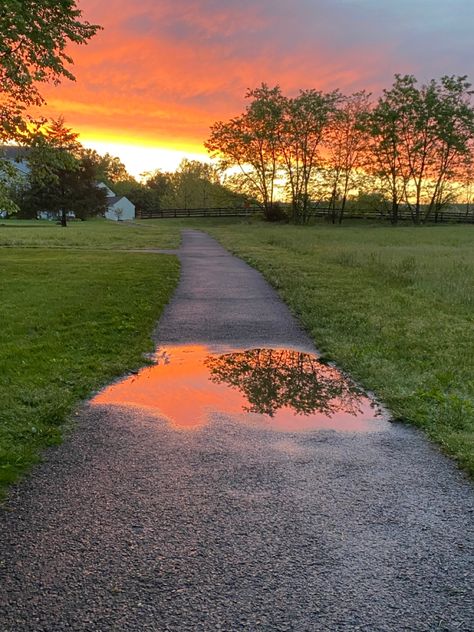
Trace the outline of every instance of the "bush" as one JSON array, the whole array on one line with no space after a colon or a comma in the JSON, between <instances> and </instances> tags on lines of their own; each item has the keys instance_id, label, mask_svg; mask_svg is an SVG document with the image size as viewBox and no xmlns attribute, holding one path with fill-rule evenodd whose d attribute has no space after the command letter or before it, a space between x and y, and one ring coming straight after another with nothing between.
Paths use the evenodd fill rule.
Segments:
<instances>
[{"instance_id":1,"label":"bush","mask_svg":"<svg viewBox=\"0 0 474 632\"><path fill-rule=\"evenodd\" d=\"M288 221L288 216L286 211L282 205L278 202L274 202L265 208L265 219L268 221L275 222L284 221Z\"/></svg>"}]
</instances>

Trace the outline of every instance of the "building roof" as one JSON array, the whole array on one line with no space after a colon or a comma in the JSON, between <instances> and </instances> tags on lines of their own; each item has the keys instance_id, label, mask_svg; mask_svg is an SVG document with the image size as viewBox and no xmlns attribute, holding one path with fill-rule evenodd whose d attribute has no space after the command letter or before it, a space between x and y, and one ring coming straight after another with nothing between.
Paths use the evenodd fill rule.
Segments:
<instances>
[{"instance_id":1,"label":"building roof","mask_svg":"<svg viewBox=\"0 0 474 632\"><path fill-rule=\"evenodd\" d=\"M112 206L114 205L121 200L124 199L124 196L119 196L113 195L115 196L109 196L106 198L106 202L108 206Z\"/></svg>"},{"instance_id":2,"label":"building roof","mask_svg":"<svg viewBox=\"0 0 474 632\"><path fill-rule=\"evenodd\" d=\"M103 182L97 182L97 187L106 191L107 197L114 197L115 195L115 193Z\"/></svg>"},{"instance_id":3,"label":"building roof","mask_svg":"<svg viewBox=\"0 0 474 632\"><path fill-rule=\"evenodd\" d=\"M25 157L28 152L28 150L22 147L15 145L0 145L0 151L1 155L9 160L14 161L21 161Z\"/></svg>"},{"instance_id":4,"label":"building roof","mask_svg":"<svg viewBox=\"0 0 474 632\"><path fill-rule=\"evenodd\" d=\"M29 167L26 160L28 149L14 145L4 145L0 147L0 158L4 158L10 162L20 173L24 175L28 175L30 171Z\"/></svg>"}]
</instances>

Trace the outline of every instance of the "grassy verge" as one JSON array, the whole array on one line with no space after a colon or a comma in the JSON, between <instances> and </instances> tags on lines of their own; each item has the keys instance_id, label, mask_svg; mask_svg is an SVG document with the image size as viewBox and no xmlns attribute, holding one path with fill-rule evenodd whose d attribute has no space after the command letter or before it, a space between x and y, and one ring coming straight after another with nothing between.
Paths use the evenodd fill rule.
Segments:
<instances>
[{"instance_id":1,"label":"grassy verge","mask_svg":"<svg viewBox=\"0 0 474 632\"><path fill-rule=\"evenodd\" d=\"M179 247L179 230L176 224L158 222L113 222L101 219L92 219L84 222L76 221L70 222L66 228L49 221L21 220L0 220L0 247L50 248L101 249L118 250L140 248L157 248L166 249Z\"/></svg>"},{"instance_id":2,"label":"grassy verge","mask_svg":"<svg viewBox=\"0 0 474 632\"><path fill-rule=\"evenodd\" d=\"M144 364L143 353L152 348L150 333L179 277L179 265L176 258L162 255L104 252L85 252L40 249L34 239L41 240L40 231L61 231L56 226L32 231L29 239L36 249L0 248L0 263L2 276L0 310L0 401L0 487L11 481L37 460L40 449L60 439L61 425L78 402L115 377ZM109 225L95 241L111 248L123 228ZM133 229L123 227L129 247L134 238L130 236ZM90 244L92 233L81 233L80 239ZM75 231L63 228L69 240ZM156 235L151 246L163 247L163 241L157 244Z\"/></svg>"},{"instance_id":3,"label":"grassy verge","mask_svg":"<svg viewBox=\"0 0 474 632\"><path fill-rule=\"evenodd\" d=\"M241 224L222 226L208 224L205 228L227 247L261 270L299 317L323 353L349 372L366 387L374 391L388 406L396 419L405 420L422 428L465 468L474 475L474 226L459 226L390 228L378 226L342 227L323 226L299 227Z\"/></svg>"}]
</instances>

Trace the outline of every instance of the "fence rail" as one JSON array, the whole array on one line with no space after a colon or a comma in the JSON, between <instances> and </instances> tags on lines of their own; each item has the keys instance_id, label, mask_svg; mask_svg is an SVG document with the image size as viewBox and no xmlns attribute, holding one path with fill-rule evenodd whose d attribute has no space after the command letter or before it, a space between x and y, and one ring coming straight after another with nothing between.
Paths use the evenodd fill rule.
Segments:
<instances>
[{"instance_id":1,"label":"fence rail","mask_svg":"<svg viewBox=\"0 0 474 632\"><path fill-rule=\"evenodd\" d=\"M221 217L248 217L263 213L262 209L258 207L237 208L227 207L220 208L196 208L188 209L178 208L141 211L136 216L141 219L184 218ZM467 210L451 209L447 208L436 213L432 213L426 221L428 223L474 223L474 208ZM345 209L342 220L372 220L391 221L390 213L374 209L361 210ZM340 211L322 207L316 207L311 210L311 217L324 219L329 222L338 222ZM408 209L399 209L398 220L402 222L411 222L412 218Z\"/></svg>"},{"instance_id":2,"label":"fence rail","mask_svg":"<svg viewBox=\"0 0 474 632\"><path fill-rule=\"evenodd\" d=\"M164 209L148 211L142 211L137 214L138 218L145 219L174 218L211 217L248 217L262 212L260 208L238 208L224 207L222 208L202 208L184 209L180 208L172 209Z\"/></svg>"},{"instance_id":3,"label":"fence rail","mask_svg":"<svg viewBox=\"0 0 474 632\"><path fill-rule=\"evenodd\" d=\"M467 210L463 210L446 208L446 209L431 213L425 220L422 213L420 219L421 223L459 223L474 223L474 208ZM380 220L391 221L391 216L389 212L376 209L358 210L350 209L346 209L343 214L343 220L348 219L357 219ZM341 210L318 207L312 210L311 217L323 218L329 221L335 220L337 223L339 216ZM406 221L411 222L413 219L409 209L399 209L398 216L398 220L404 222Z\"/></svg>"}]
</instances>

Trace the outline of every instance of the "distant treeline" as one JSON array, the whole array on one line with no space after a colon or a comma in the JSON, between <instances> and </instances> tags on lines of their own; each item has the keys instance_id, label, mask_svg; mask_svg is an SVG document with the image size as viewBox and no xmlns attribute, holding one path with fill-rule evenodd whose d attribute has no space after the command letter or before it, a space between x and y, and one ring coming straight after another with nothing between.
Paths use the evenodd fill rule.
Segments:
<instances>
[{"instance_id":1,"label":"distant treeline","mask_svg":"<svg viewBox=\"0 0 474 632\"><path fill-rule=\"evenodd\" d=\"M397 223L401 209L408 209L412 221L417 224L427 221L448 205L456 202L471 203L473 178L474 109L471 103L470 85L465 76L445 76L420 87L414 76L396 76L393 84L375 103L365 90L347 96L337 90L327 93L315 90L303 90L295 97L286 97L278 86L271 88L264 84L246 94L249 101L244 113L226 122L215 123L205 144L213 157L219 159L221 171L234 174L227 177L227 185L260 201L268 220L288 219L296 223L308 222L316 206L329 206L334 221L342 221L349 200L367 199L389 209L391 221ZM278 204L277 199L288 202L289 206Z\"/></svg>"},{"instance_id":2,"label":"distant treeline","mask_svg":"<svg viewBox=\"0 0 474 632\"><path fill-rule=\"evenodd\" d=\"M143 174L142 182L137 180L129 174L120 159L109 154L99 155L96 151L83 147L78 140L78 134L64 125L62 118L41 124L38 128L31 127L21 139L22 145L0 147L0 213L26 219L39 217L45 211L59 218L65 226L70 215L82 220L105 213L108 200L105 189L96 185L104 182L117 197L126 197L135 205L137 217L168 208L204 208L244 206L256 201L226 187L217 168L207 163L184 159L175 172L155 171Z\"/></svg>"},{"instance_id":3,"label":"distant treeline","mask_svg":"<svg viewBox=\"0 0 474 632\"><path fill-rule=\"evenodd\" d=\"M248 196L226 186L221 174L216 167L210 164L194 160L183 159L177 169L173 172L164 172L160 170L144 173L142 182L129 178L113 183L112 188L119 195L124 195L135 204L138 216L145 215L165 209L206 209L220 207L227 207L242 206L251 202Z\"/></svg>"}]
</instances>

